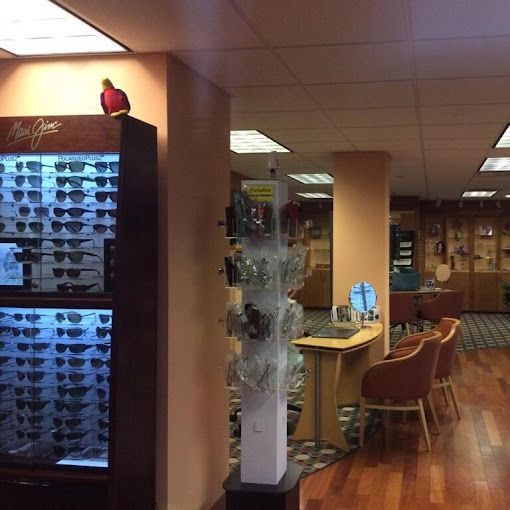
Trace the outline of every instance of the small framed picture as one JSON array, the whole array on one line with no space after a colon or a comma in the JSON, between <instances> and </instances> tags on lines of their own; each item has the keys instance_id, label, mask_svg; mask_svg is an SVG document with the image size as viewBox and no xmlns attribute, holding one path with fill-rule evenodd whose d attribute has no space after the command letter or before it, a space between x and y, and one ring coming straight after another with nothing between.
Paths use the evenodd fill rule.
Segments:
<instances>
[{"instance_id":1,"label":"small framed picture","mask_svg":"<svg viewBox=\"0 0 510 510\"><path fill-rule=\"evenodd\" d=\"M4 238L0 238L0 288L4 290L31 290L31 270L32 266L30 256L31 250L29 249L20 247L26 239Z\"/></svg>"},{"instance_id":2,"label":"small framed picture","mask_svg":"<svg viewBox=\"0 0 510 510\"><path fill-rule=\"evenodd\" d=\"M479 225L479 235L482 236L492 236L493 234L493 230L491 225Z\"/></svg>"}]
</instances>

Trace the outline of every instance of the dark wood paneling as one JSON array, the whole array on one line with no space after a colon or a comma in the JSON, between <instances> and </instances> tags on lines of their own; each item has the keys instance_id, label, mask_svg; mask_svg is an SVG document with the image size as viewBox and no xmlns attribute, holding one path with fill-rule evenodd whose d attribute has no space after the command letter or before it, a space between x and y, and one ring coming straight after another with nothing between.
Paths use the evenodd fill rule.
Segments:
<instances>
[{"instance_id":1,"label":"dark wood paneling","mask_svg":"<svg viewBox=\"0 0 510 510\"><path fill-rule=\"evenodd\" d=\"M463 311L472 310L471 290L470 279L470 272L452 271L451 275L448 281L442 284L441 283L441 287L453 290L464 290L464 298Z\"/></svg>"},{"instance_id":2,"label":"dark wood paneling","mask_svg":"<svg viewBox=\"0 0 510 510\"><path fill-rule=\"evenodd\" d=\"M152 510L155 506L155 430L156 408L155 391L157 320L157 255L156 128L131 118L122 120L122 154L119 184L118 218L117 222L116 249L119 255L116 260L115 273L124 277L115 279L113 323L113 336L120 341L112 342L111 433L115 440L111 444L110 456L111 462L110 509L115 510Z\"/></svg>"},{"instance_id":3,"label":"dark wood paneling","mask_svg":"<svg viewBox=\"0 0 510 510\"><path fill-rule=\"evenodd\" d=\"M499 307L499 294L498 290L499 280L499 275L495 272L475 272L473 275L473 293L474 299L473 306L473 310L480 312L488 311L490 312L497 311Z\"/></svg>"},{"instance_id":4,"label":"dark wood paneling","mask_svg":"<svg viewBox=\"0 0 510 510\"><path fill-rule=\"evenodd\" d=\"M89 116L42 116L2 118L0 124L0 153L65 152L119 152L121 121L105 115L91 115Z\"/></svg>"}]
</instances>

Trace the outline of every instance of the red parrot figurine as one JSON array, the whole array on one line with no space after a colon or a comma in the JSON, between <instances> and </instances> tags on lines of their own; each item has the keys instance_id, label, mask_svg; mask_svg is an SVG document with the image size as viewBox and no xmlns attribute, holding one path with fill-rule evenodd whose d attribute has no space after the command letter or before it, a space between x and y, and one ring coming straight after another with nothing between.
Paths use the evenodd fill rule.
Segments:
<instances>
[{"instance_id":1,"label":"red parrot figurine","mask_svg":"<svg viewBox=\"0 0 510 510\"><path fill-rule=\"evenodd\" d=\"M128 114L130 110L130 104L127 95L122 90L114 88L112 82L106 77L102 82L103 91L100 96L101 105L105 114L108 114L113 117L120 117Z\"/></svg>"}]
</instances>

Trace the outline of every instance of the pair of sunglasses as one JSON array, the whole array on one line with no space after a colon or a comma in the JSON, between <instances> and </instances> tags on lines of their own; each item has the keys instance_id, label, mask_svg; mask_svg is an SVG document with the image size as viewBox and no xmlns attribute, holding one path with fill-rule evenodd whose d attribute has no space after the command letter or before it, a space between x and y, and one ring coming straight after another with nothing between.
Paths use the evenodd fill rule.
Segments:
<instances>
[{"instance_id":1,"label":"pair of sunglasses","mask_svg":"<svg viewBox=\"0 0 510 510\"><path fill-rule=\"evenodd\" d=\"M24 424L26 420L28 424L33 425L39 425L44 422L45 416L41 415L29 415L25 416L21 414L17 413L16 417L19 424Z\"/></svg>"},{"instance_id":2,"label":"pair of sunglasses","mask_svg":"<svg viewBox=\"0 0 510 510\"><path fill-rule=\"evenodd\" d=\"M109 335L111 339L111 328L97 327L96 328L96 333L97 337L101 338L105 338Z\"/></svg>"},{"instance_id":3,"label":"pair of sunglasses","mask_svg":"<svg viewBox=\"0 0 510 510\"><path fill-rule=\"evenodd\" d=\"M26 176L22 175L16 175L14 181L17 187L21 187L26 182L27 182L33 187L40 187L42 186L42 182L43 180L40 175L30 175Z\"/></svg>"},{"instance_id":4,"label":"pair of sunglasses","mask_svg":"<svg viewBox=\"0 0 510 510\"><path fill-rule=\"evenodd\" d=\"M105 202L109 197L112 202L117 202L117 192L115 191L110 192L104 191L99 191L95 192L95 197L98 202Z\"/></svg>"},{"instance_id":5,"label":"pair of sunglasses","mask_svg":"<svg viewBox=\"0 0 510 510\"><path fill-rule=\"evenodd\" d=\"M56 330L56 334L60 337L66 336L70 338L78 338L85 334L87 330L86 328L76 327L68 328L66 329L61 327L57 327Z\"/></svg>"},{"instance_id":6,"label":"pair of sunglasses","mask_svg":"<svg viewBox=\"0 0 510 510\"><path fill-rule=\"evenodd\" d=\"M31 367L41 367L45 362L50 360L44 358L32 357L28 358L24 358L16 357L16 362L17 366L23 366L26 364ZM38 395L33 395L36 396Z\"/></svg>"},{"instance_id":7,"label":"pair of sunglasses","mask_svg":"<svg viewBox=\"0 0 510 510\"><path fill-rule=\"evenodd\" d=\"M72 441L76 441L82 439L85 435L89 433L91 431L73 431L66 433L64 433L60 431L53 431L52 434L55 441L60 442L64 441L65 440Z\"/></svg>"},{"instance_id":8,"label":"pair of sunglasses","mask_svg":"<svg viewBox=\"0 0 510 510\"><path fill-rule=\"evenodd\" d=\"M74 190L67 192L60 190L56 190L56 200L59 202L64 202L68 198L73 202L78 203L83 202L86 197L93 197L93 195L87 194L81 190Z\"/></svg>"},{"instance_id":9,"label":"pair of sunglasses","mask_svg":"<svg viewBox=\"0 0 510 510\"><path fill-rule=\"evenodd\" d=\"M48 330L52 331L52 328L44 328L28 327L20 328L16 327L12 327L11 330L13 336L17 337L22 335L26 338L34 338L40 335L42 331L48 331ZM24 349L19 349L22 350Z\"/></svg>"},{"instance_id":10,"label":"pair of sunglasses","mask_svg":"<svg viewBox=\"0 0 510 510\"><path fill-rule=\"evenodd\" d=\"M49 217L49 208L47 207L40 207L38 206L33 208L34 214L37 217ZM23 217L28 217L30 214L31 210L29 206L20 206L18 210L19 215Z\"/></svg>"},{"instance_id":11,"label":"pair of sunglasses","mask_svg":"<svg viewBox=\"0 0 510 510\"><path fill-rule=\"evenodd\" d=\"M80 323L83 318L86 317L96 315L93 313L85 314L81 314L77 312L71 311L73 312L58 312L55 314L55 318L58 322L62 322L66 320L66 319L70 322L74 324Z\"/></svg>"},{"instance_id":12,"label":"pair of sunglasses","mask_svg":"<svg viewBox=\"0 0 510 510\"><path fill-rule=\"evenodd\" d=\"M72 368L79 368L83 367L85 363L85 359L81 358L72 357L66 358L61 358L57 357L56 359L55 357L56 364L59 368L60 367L64 366L66 362Z\"/></svg>"},{"instance_id":13,"label":"pair of sunglasses","mask_svg":"<svg viewBox=\"0 0 510 510\"><path fill-rule=\"evenodd\" d=\"M100 374L96 374L96 380L98 384L100 384L106 381L109 385L110 381L110 377L108 374L107 376Z\"/></svg>"},{"instance_id":14,"label":"pair of sunglasses","mask_svg":"<svg viewBox=\"0 0 510 510\"><path fill-rule=\"evenodd\" d=\"M72 402L60 401L58 400L54 403L56 411L60 412L65 411L72 413L78 413L92 404L90 403Z\"/></svg>"},{"instance_id":15,"label":"pair of sunglasses","mask_svg":"<svg viewBox=\"0 0 510 510\"><path fill-rule=\"evenodd\" d=\"M118 184L118 176L106 177L100 176L92 178L86 177L76 176L66 177L60 176L56 176L56 183L58 187L63 187L67 184L72 187L77 188L82 186L84 182L95 182L96 186L105 187L108 183L112 186L116 187Z\"/></svg>"},{"instance_id":16,"label":"pair of sunglasses","mask_svg":"<svg viewBox=\"0 0 510 510\"><path fill-rule=\"evenodd\" d=\"M96 217L106 217L106 215L110 216L111 217L116 217L117 215L117 210L115 209L96 209Z\"/></svg>"},{"instance_id":17,"label":"pair of sunglasses","mask_svg":"<svg viewBox=\"0 0 510 510\"><path fill-rule=\"evenodd\" d=\"M90 361L90 363L93 368L101 368L104 366L110 367L110 359L102 360L104 359L96 358L91 358Z\"/></svg>"},{"instance_id":18,"label":"pair of sunglasses","mask_svg":"<svg viewBox=\"0 0 510 510\"><path fill-rule=\"evenodd\" d=\"M97 273L98 276L100 276L99 270L90 268L86 268L82 269L78 268L66 268L68 269L54 267L52 270L55 277L59 278L65 276L72 278L79 278L82 272L88 272L92 271Z\"/></svg>"},{"instance_id":19,"label":"pair of sunglasses","mask_svg":"<svg viewBox=\"0 0 510 510\"><path fill-rule=\"evenodd\" d=\"M21 410L27 408L31 411L40 411L51 401L47 400L32 400L16 399L16 407Z\"/></svg>"},{"instance_id":20,"label":"pair of sunglasses","mask_svg":"<svg viewBox=\"0 0 510 510\"><path fill-rule=\"evenodd\" d=\"M25 431L21 430L16 430L16 435L18 439L23 439L25 438L31 441L35 441L40 440L43 434L48 432L46 432L34 430Z\"/></svg>"},{"instance_id":21,"label":"pair of sunglasses","mask_svg":"<svg viewBox=\"0 0 510 510\"><path fill-rule=\"evenodd\" d=\"M29 350L30 349L34 351L35 352L40 352L44 351L48 349L50 345L48 342L41 342L37 343L17 343L17 347L19 351L25 352Z\"/></svg>"},{"instance_id":22,"label":"pair of sunglasses","mask_svg":"<svg viewBox=\"0 0 510 510\"><path fill-rule=\"evenodd\" d=\"M58 417L54 417L53 420L55 427L64 427L64 426L70 429L74 429L81 425L84 420L74 417L64 418Z\"/></svg>"},{"instance_id":23,"label":"pair of sunglasses","mask_svg":"<svg viewBox=\"0 0 510 510\"><path fill-rule=\"evenodd\" d=\"M31 191L14 190L12 191L11 191L13 198L16 202L19 202L26 196L30 202L41 202L42 200L42 193L39 191L29 190Z\"/></svg>"},{"instance_id":24,"label":"pair of sunglasses","mask_svg":"<svg viewBox=\"0 0 510 510\"><path fill-rule=\"evenodd\" d=\"M16 375L17 375L17 380L22 381L26 378L31 382L41 382L47 374L47 373L39 371L35 371L25 372L17 371Z\"/></svg>"},{"instance_id":25,"label":"pair of sunglasses","mask_svg":"<svg viewBox=\"0 0 510 510\"><path fill-rule=\"evenodd\" d=\"M62 284L57 284L57 291L65 293L77 293L86 292L96 286L99 288L99 284L97 283L92 284L88 285L78 284L74 284L71 282L67 282Z\"/></svg>"},{"instance_id":26,"label":"pair of sunglasses","mask_svg":"<svg viewBox=\"0 0 510 510\"><path fill-rule=\"evenodd\" d=\"M49 165L45 165L40 162L36 161L31 161L25 162L19 161L15 163L15 168L17 172L21 172L25 168L30 171L40 173L42 167L46 167L53 168ZM0 164L0 173L4 172L5 168L3 164Z\"/></svg>"},{"instance_id":27,"label":"pair of sunglasses","mask_svg":"<svg viewBox=\"0 0 510 510\"><path fill-rule=\"evenodd\" d=\"M79 354L83 353L88 349L89 349L95 346L92 345L84 344L68 344L56 343L55 347L58 353L65 353L68 349L70 353L75 354Z\"/></svg>"},{"instance_id":28,"label":"pair of sunglasses","mask_svg":"<svg viewBox=\"0 0 510 510\"><path fill-rule=\"evenodd\" d=\"M103 400L107 398L108 396L108 391L102 388L96 388L96 392L98 396L99 399Z\"/></svg>"},{"instance_id":29,"label":"pair of sunglasses","mask_svg":"<svg viewBox=\"0 0 510 510\"><path fill-rule=\"evenodd\" d=\"M39 397L42 393L45 388L39 387L32 387L28 386L30 387L16 387L14 388L14 392L16 396L24 396L26 392L26 394L32 397Z\"/></svg>"},{"instance_id":30,"label":"pair of sunglasses","mask_svg":"<svg viewBox=\"0 0 510 510\"><path fill-rule=\"evenodd\" d=\"M93 386L75 386L69 387L61 386L57 386L57 392L62 399L68 395L72 398L80 398L85 396L90 390Z\"/></svg>"},{"instance_id":31,"label":"pair of sunglasses","mask_svg":"<svg viewBox=\"0 0 510 510\"><path fill-rule=\"evenodd\" d=\"M59 162L55 163L55 169L59 172L64 172L67 168L72 172L82 172L86 166L95 167L98 173L105 173L109 169L113 172L118 172L119 162L96 162L93 164L87 162L79 161L72 161L70 162Z\"/></svg>"},{"instance_id":32,"label":"pair of sunglasses","mask_svg":"<svg viewBox=\"0 0 510 510\"><path fill-rule=\"evenodd\" d=\"M87 213L92 214L96 211L75 207L74 207L66 209L58 207L57 207L53 209L54 215L57 217L62 217L66 214L67 214L72 217L80 217Z\"/></svg>"},{"instance_id":33,"label":"pair of sunglasses","mask_svg":"<svg viewBox=\"0 0 510 510\"><path fill-rule=\"evenodd\" d=\"M108 231L109 230L114 233L115 233L116 229L116 225L114 224L109 225L99 224L94 224L93 227L94 232L99 233L104 233Z\"/></svg>"},{"instance_id":34,"label":"pair of sunglasses","mask_svg":"<svg viewBox=\"0 0 510 510\"><path fill-rule=\"evenodd\" d=\"M53 256L56 262L63 262L66 257L72 262L78 263L82 261L85 255L96 257L102 260L98 255L89 252L77 251L63 252L65 251L55 251L52 253L43 253L21 252L16 252L13 254L16 261L19 262L40 262L44 256Z\"/></svg>"},{"instance_id":35,"label":"pair of sunglasses","mask_svg":"<svg viewBox=\"0 0 510 510\"><path fill-rule=\"evenodd\" d=\"M44 228L44 224L41 222L32 222L26 223L17 221L15 225L18 232L24 232L28 226L31 232L35 233L39 233L43 232Z\"/></svg>"},{"instance_id":36,"label":"pair of sunglasses","mask_svg":"<svg viewBox=\"0 0 510 510\"><path fill-rule=\"evenodd\" d=\"M56 374L56 378L58 382L62 382L66 381L66 378L68 380L72 383L77 383L81 382L86 378L87 374L79 372L73 372L67 373L61 372L57 372Z\"/></svg>"}]
</instances>

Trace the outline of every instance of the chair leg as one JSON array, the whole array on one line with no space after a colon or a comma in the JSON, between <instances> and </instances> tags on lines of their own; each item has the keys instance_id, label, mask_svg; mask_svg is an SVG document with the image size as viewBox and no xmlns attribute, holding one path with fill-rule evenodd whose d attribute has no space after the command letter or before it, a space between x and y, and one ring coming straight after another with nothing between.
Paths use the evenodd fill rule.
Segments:
<instances>
[{"instance_id":1,"label":"chair leg","mask_svg":"<svg viewBox=\"0 0 510 510\"><path fill-rule=\"evenodd\" d=\"M365 405L366 401L365 398L361 397L360 400L359 421L359 440L358 438L359 447L362 447L364 443L364 439L365 417Z\"/></svg>"},{"instance_id":2,"label":"chair leg","mask_svg":"<svg viewBox=\"0 0 510 510\"><path fill-rule=\"evenodd\" d=\"M441 387L446 405L448 406L449 404L447 392L445 385L441 386ZM446 380L442 378L441 377L440 382L443 384L447 383L446 382Z\"/></svg>"},{"instance_id":3,"label":"chair leg","mask_svg":"<svg viewBox=\"0 0 510 510\"><path fill-rule=\"evenodd\" d=\"M433 418L437 432L438 433L440 434L440 430L437 415L431 392L427 396L427 401L429 405Z\"/></svg>"},{"instance_id":4,"label":"chair leg","mask_svg":"<svg viewBox=\"0 0 510 510\"><path fill-rule=\"evenodd\" d=\"M423 403L423 402L422 398L418 399L419 411L420 420L424 433L426 441L427 446L427 450L430 451L431 449L430 439L427 426Z\"/></svg>"},{"instance_id":5,"label":"chair leg","mask_svg":"<svg viewBox=\"0 0 510 510\"><path fill-rule=\"evenodd\" d=\"M461 417L457 399L454 390L453 384L450 376L449 375L448 380L449 386L448 386L451 396L454 406L458 419L462 418Z\"/></svg>"},{"instance_id":6,"label":"chair leg","mask_svg":"<svg viewBox=\"0 0 510 510\"><path fill-rule=\"evenodd\" d=\"M411 333L410 326L408 322L406 322L405 325L407 335L410 335Z\"/></svg>"}]
</instances>

